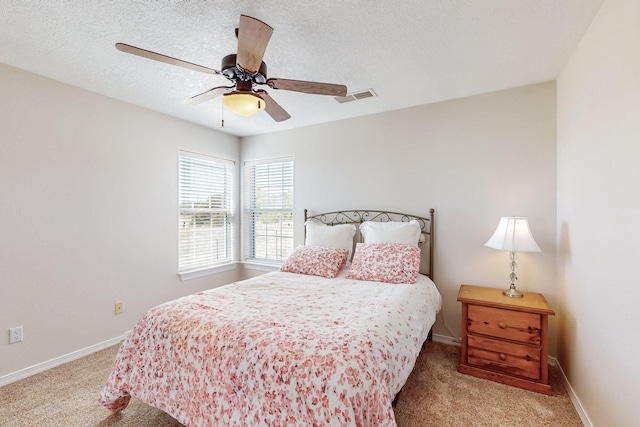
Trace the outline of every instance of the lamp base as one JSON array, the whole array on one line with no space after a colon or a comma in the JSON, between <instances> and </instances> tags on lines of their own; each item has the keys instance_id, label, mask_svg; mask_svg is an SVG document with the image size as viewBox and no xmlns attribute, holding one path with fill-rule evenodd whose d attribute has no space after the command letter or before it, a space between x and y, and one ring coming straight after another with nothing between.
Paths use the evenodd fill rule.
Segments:
<instances>
[{"instance_id":1,"label":"lamp base","mask_svg":"<svg viewBox=\"0 0 640 427\"><path fill-rule=\"evenodd\" d=\"M513 298L522 298L524 295L519 291L513 287L503 291L503 295Z\"/></svg>"}]
</instances>

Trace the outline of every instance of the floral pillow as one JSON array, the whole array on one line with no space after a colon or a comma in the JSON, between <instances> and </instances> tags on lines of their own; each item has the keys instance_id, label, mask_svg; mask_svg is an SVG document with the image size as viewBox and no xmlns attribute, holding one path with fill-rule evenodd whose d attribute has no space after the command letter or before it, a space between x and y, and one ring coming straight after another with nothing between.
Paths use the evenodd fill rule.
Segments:
<instances>
[{"instance_id":1,"label":"floral pillow","mask_svg":"<svg viewBox=\"0 0 640 427\"><path fill-rule=\"evenodd\" d=\"M350 269L346 277L350 279L373 281L378 281L390 283L415 283L419 274L420 262L420 250L418 247L395 243L358 243L355 252Z\"/></svg>"},{"instance_id":2,"label":"floral pillow","mask_svg":"<svg viewBox=\"0 0 640 427\"><path fill-rule=\"evenodd\" d=\"M298 246L281 267L279 271L318 276L329 278L334 278L345 264L348 256L349 250L345 248L333 248L317 246Z\"/></svg>"}]
</instances>

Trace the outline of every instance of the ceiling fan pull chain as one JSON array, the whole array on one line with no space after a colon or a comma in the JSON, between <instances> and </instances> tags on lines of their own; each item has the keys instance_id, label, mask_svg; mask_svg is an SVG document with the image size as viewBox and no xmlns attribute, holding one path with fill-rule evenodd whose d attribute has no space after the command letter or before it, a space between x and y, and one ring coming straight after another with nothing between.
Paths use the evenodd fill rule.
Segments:
<instances>
[{"instance_id":1,"label":"ceiling fan pull chain","mask_svg":"<svg viewBox=\"0 0 640 427\"><path fill-rule=\"evenodd\" d=\"M222 115L221 113L222 118L221 123L221 127L224 127L224 114L225 108L224 103L221 103L222 109Z\"/></svg>"}]
</instances>

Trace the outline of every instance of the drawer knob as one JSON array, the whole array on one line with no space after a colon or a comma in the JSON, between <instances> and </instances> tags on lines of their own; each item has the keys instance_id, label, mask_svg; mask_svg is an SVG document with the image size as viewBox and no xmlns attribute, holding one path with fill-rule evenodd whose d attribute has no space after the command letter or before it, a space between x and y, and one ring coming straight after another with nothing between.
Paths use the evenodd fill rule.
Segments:
<instances>
[{"instance_id":1,"label":"drawer knob","mask_svg":"<svg viewBox=\"0 0 640 427\"><path fill-rule=\"evenodd\" d=\"M502 329L506 329L507 325L502 321L500 321L498 326Z\"/></svg>"},{"instance_id":2,"label":"drawer knob","mask_svg":"<svg viewBox=\"0 0 640 427\"><path fill-rule=\"evenodd\" d=\"M501 353L500 352L499 357L501 361L505 361L506 359L506 355L503 353Z\"/></svg>"}]
</instances>

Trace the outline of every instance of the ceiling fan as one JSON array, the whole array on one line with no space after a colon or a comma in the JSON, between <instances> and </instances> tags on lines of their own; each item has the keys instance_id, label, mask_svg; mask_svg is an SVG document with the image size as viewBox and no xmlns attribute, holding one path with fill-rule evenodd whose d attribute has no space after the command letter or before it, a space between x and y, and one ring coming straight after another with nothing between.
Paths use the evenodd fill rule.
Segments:
<instances>
[{"instance_id":1,"label":"ceiling fan","mask_svg":"<svg viewBox=\"0 0 640 427\"><path fill-rule=\"evenodd\" d=\"M209 74L223 75L234 84L227 86L218 86L190 98L184 103L195 104L210 100L223 94L223 104L239 114L246 116L264 110L277 122L286 120L291 117L266 91L256 87L263 85L271 88L313 94L336 96L346 96L347 89L344 85L278 78L267 78L267 66L262 60L268 43L273 32L273 28L258 19L242 14L236 33L238 41L237 53L228 55L222 59L221 71L122 43L116 43L116 48L121 51L154 60Z\"/></svg>"}]
</instances>

